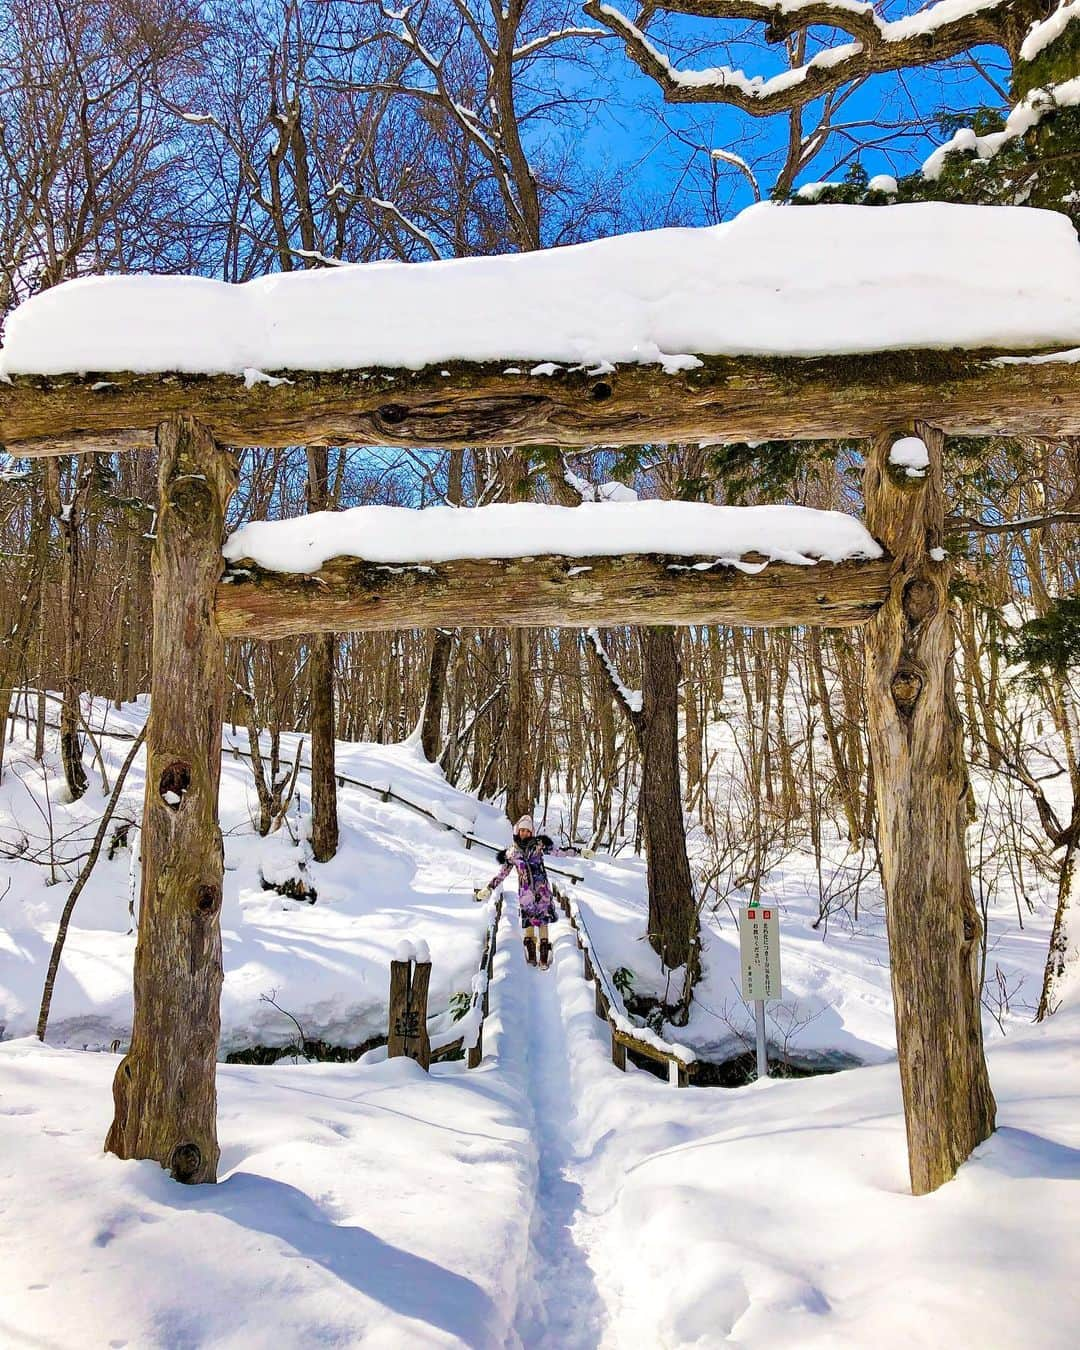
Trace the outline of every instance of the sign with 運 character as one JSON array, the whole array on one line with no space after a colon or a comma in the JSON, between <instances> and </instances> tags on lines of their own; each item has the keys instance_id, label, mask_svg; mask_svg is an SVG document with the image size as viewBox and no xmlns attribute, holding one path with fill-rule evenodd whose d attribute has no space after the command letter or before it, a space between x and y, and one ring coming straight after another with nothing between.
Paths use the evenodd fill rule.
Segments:
<instances>
[{"instance_id":1,"label":"sign with \u904b character","mask_svg":"<svg viewBox=\"0 0 1080 1350\"><path fill-rule=\"evenodd\" d=\"M781 984L778 910L775 905L758 905L745 906L739 913L740 952L742 975L742 997L747 1000L773 1000L782 997Z\"/></svg>"}]
</instances>

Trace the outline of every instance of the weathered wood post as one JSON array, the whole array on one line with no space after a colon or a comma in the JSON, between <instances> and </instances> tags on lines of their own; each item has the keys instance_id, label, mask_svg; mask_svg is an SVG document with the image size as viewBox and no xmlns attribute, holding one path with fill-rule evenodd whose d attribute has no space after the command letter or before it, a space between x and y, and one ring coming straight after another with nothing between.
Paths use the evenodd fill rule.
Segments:
<instances>
[{"instance_id":1,"label":"weathered wood post","mask_svg":"<svg viewBox=\"0 0 1080 1350\"><path fill-rule=\"evenodd\" d=\"M219 1154L216 1129L216 1070L222 976L220 925L224 852L217 820L225 682L224 642L213 617L214 590L221 575L225 509L238 481L235 456L217 445L206 428L188 416L176 416L158 427L159 504L152 558L153 613L152 695L147 737L139 931L134 963L134 1019L130 1049L117 1070L113 1086L115 1114L104 1148L122 1158L155 1159L182 1182L214 1182Z\"/></svg>"},{"instance_id":2,"label":"weathered wood post","mask_svg":"<svg viewBox=\"0 0 1080 1350\"><path fill-rule=\"evenodd\" d=\"M912 1190L920 1195L938 1188L994 1129L995 1107L984 1059L977 966L981 925L972 892L965 842L968 783L953 666L954 636L947 591L953 570L944 552L943 434L920 422L915 430L926 446L927 462L922 472L889 462L898 434L881 434L873 441L864 477L867 527L894 557L888 599L866 628L868 719L878 815L878 838L886 900L892 984Z\"/></svg>"},{"instance_id":3,"label":"weathered wood post","mask_svg":"<svg viewBox=\"0 0 1080 1350\"><path fill-rule=\"evenodd\" d=\"M431 1062L431 1050L427 1027L427 1009L431 962L412 959L391 961L388 1024L388 1058L405 1057L413 1059L427 1071Z\"/></svg>"}]
</instances>

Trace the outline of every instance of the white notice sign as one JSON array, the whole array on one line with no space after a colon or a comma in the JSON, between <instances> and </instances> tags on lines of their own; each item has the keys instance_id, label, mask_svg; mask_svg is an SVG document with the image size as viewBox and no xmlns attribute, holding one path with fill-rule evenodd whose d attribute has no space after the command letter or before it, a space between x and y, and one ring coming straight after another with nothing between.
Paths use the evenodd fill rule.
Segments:
<instances>
[{"instance_id":1,"label":"white notice sign","mask_svg":"<svg viewBox=\"0 0 1080 1350\"><path fill-rule=\"evenodd\" d=\"M781 983L778 909L773 905L759 905L745 907L739 911L740 952L742 975L742 997L747 1000L773 1000L782 997Z\"/></svg>"}]
</instances>

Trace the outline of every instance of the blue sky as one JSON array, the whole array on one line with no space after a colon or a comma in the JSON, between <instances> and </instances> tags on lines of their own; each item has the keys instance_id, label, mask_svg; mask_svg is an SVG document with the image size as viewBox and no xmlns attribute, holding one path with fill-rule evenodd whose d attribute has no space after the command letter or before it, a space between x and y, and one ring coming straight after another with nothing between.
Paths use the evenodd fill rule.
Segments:
<instances>
[{"instance_id":1,"label":"blue sky","mask_svg":"<svg viewBox=\"0 0 1080 1350\"><path fill-rule=\"evenodd\" d=\"M631 64L616 41L609 42L595 60L602 71L603 87L583 81L580 92L598 94L601 100L579 139L580 153L593 163L622 167L633 177L634 195L650 200L657 209L675 196L676 209L692 223L705 223L716 213L726 216L753 201L752 189L738 170L721 167L720 190L715 201L704 198L699 184L708 177L708 147L736 152L758 169L762 193L767 195L775 179L777 162L788 135L787 117L755 118L723 106L665 104L657 86ZM876 76L851 96L844 109L844 120L854 124L846 135L833 135L800 181L843 175L846 158L856 151L869 173L910 173L940 141L927 124L939 108L958 110L1001 102L992 84L967 64ZM786 67L782 57L759 44L735 38L762 28L678 17L649 29L656 43L689 69L725 64L766 76ZM999 86L1008 85L1007 63L1001 50L982 49L973 56ZM886 7L890 19L920 8L921 4L907 1ZM868 123L894 123L891 135ZM624 12L633 15L634 6L623 3Z\"/></svg>"}]
</instances>

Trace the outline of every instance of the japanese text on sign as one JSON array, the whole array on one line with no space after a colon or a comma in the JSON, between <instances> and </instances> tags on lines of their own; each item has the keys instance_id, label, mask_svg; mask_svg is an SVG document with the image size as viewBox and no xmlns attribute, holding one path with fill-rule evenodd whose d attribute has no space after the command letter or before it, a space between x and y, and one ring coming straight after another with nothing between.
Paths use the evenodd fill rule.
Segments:
<instances>
[{"instance_id":1,"label":"japanese text on sign","mask_svg":"<svg viewBox=\"0 0 1080 1350\"><path fill-rule=\"evenodd\" d=\"M741 909L739 913L740 953L742 976L742 997L748 1000L773 1000L782 997L781 983L778 909L774 906L753 905Z\"/></svg>"}]
</instances>

